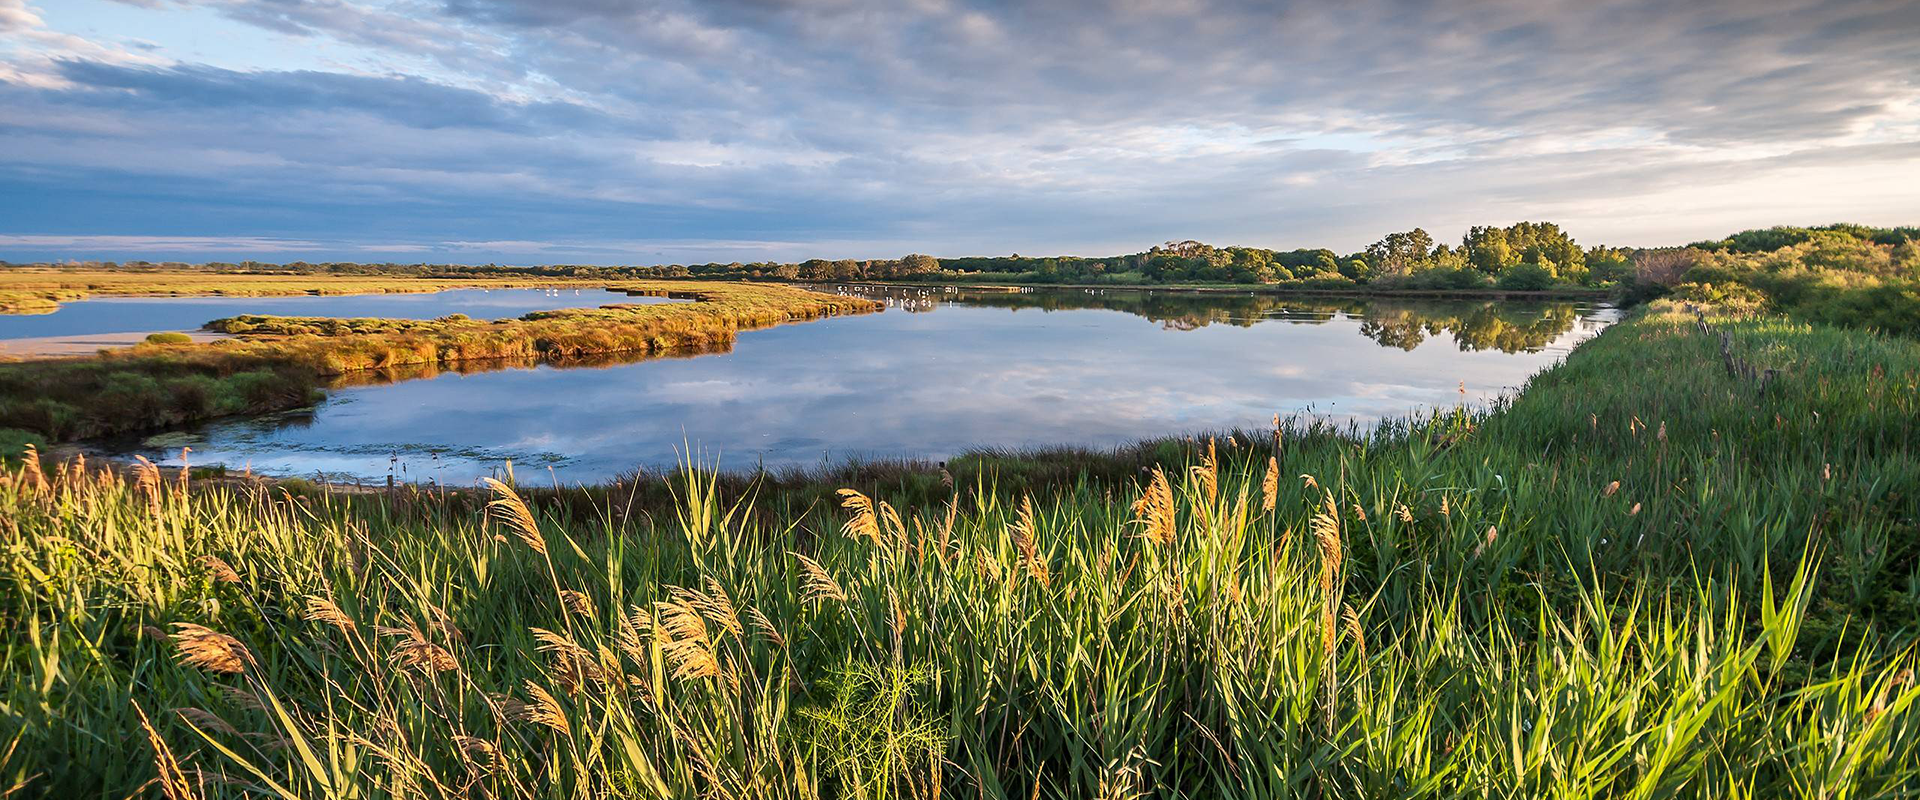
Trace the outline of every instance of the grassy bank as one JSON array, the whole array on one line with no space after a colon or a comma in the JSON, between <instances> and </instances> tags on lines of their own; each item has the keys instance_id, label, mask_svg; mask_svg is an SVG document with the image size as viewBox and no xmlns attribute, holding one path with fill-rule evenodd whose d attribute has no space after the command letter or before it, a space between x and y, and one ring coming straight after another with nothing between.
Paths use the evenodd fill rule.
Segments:
<instances>
[{"instance_id":1,"label":"grassy bank","mask_svg":"<svg viewBox=\"0 0 1920 800\"><path fill-rule=\"evenodd\" d=\"M535 312L514 320L484 321L457 316L427 321L238 317L216 322L214 328L241 335L236 339L194 344L146 345L89 358L0 364L0 426L63 440L156 429L233 413L259 413L311 404L329 377L362 371L504 359L521 361L578 358L605 353L656 354L681 350L709 350L730 345L738 331L837 314L878 310L879 303L779 286L649 281L614 286L634 294L679 294L694 302L651 305L614 304L604 308Z\"/></svg>"},{"instance_id":2,"label":"grassy bank","mask_svg":"<svg viewBox=\"0 0 1920 800\"><path fill-rule=\"evenodd\" d=\"M348 495L265 486L187 486L149 470L121 476L74 464L12 469L0 485L0 608L11 680L0 708L0 785L60 796L117 797L175 786L176 796L977 797L1906 797L1920 790L1920 689L1912 679L1919 586L1920 348L1914 341L1761 318L1703 320L1666 308L1612 327L1490 414L1444 414L1359 437L1293 428L1113 453L959 459L947 482L908 469L844 475L857 491L823 502L822 487L681 473L594 492Z\"/></svg>"}]
</instances>

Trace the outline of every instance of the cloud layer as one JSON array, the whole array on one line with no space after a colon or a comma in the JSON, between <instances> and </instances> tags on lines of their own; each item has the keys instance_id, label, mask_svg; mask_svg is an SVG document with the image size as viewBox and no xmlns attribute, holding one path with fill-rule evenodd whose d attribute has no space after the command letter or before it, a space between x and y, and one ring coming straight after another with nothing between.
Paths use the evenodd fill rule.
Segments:
<instances>
[{"instance_id":1,"label":"cloud layer","mask_svg":"<svg viewBox=\"0 0 1920 800\"><path fill-rule=\"evenodd\" d=\"M1890 224L1920 220L1920 5L1902 0L1839 1L1262 3L1220 0L1011 3L938 0L138 0L0 1L0 241L0 258L172 255L535 262L645 263L905 253L1122 252L1175 236L1238 244L1357 248L1385 231L1421 225L1448 239L1470 224L1552 217L1589 242L1665 244L1757 225L1848 220Z\"/></svg>"}]
</instances>

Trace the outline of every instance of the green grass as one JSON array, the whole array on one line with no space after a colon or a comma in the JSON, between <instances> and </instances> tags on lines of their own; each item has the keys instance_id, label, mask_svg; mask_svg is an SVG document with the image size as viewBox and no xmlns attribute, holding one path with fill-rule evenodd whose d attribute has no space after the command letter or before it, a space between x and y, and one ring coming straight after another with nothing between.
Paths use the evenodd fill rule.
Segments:
<instances>
[{"instance_id":1,"label":"green grass","mask_svg":"<svg viewBox=\"0 0 1920 800\"><path fill-rule=\"evenodd\" d=\"M1364 436L1290 427L1280 432L1271 512L1264 505L1274 432L1152 443L1112 453L974 454L950 464L954 487L907 465L835 474L874 500L841 508L797 475L753 481L690 469L596 492L339 494L314 485L180 485L173 476L10 470L0 488L0 614L11 680L0 697L0 785L51 796L123 798L171 777L201 796L902 797L1909 797L1920 791L1920 686L1915 686L1920 348L1914 341L1763 318L1697 320L1668 307L1617 324L1491 412L1416 419ZM1778 370L1765 384L1723 366L1722 333L1736 365ZM186 623L234 637L193 646Z\"/></svg>"}]
</instances>

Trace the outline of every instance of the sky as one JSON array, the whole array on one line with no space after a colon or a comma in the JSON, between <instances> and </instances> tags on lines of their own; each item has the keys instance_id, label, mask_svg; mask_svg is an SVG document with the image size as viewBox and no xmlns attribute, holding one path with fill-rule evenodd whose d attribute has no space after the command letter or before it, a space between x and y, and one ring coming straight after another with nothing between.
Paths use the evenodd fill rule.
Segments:
<instances>
[{"instance_id":1,"label":"sky","mask_svg":"<svg viewBox=\"0 0 1920 800\"><path fill-rule=\"evenodd\" d=\"M183 0L0 0L0 259L305 260L637 264L959 255L1128 254L1166 240L1352 252L1388 232L1419 227L1452 242L1470 225L1555 220L1586 244L1666 246L1774 224L1920 224L1920 3L1913 0L1459 0L1455 2L1156 0Z\"/></svg>"}]
</instances>

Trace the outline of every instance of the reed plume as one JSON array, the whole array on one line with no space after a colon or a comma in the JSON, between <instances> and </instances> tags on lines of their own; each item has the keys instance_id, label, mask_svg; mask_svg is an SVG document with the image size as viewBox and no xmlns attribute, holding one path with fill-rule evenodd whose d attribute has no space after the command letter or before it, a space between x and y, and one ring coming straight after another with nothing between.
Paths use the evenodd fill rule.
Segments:
<instances>
[{"instance_id":1,"label":"reed plume","mask_svg":"<svg viewBox=\"0 0 1920 800\"><path fill-rule=\"evenodd\" d=\"M556 663L556 674L566 683L569 690L588 680L603 684L607 682L606 673L594 660L591 652L566 635L542 628L532 627L530 631L536 640L536 650L548 654Z\"/></svg>"},{"instance_id":2,"label":"reed plume","mask_svg":"<svg viewBox=\"0 0 1920 800\"><path fill-rule=\"evenodd\" d=\"M1310 519L1309 525L1317 544L1320 558L1319 585L1322 600L1321 619L1323 682L1325 687L1324 710L1326 733L1331 736L1334 726L1334 716L1338 693L1337 663L1335 658L1338 639L1337 612L1340 602L1336 593L1344 557L1339 524L1339 512L1331 492L1325 492L1323 508Z\"/></svg>"},{"instance_id":3,"label":"reed plume","mask_svg":"<svg viewBox=\"0 0 1920 800\"><path fill-rule=\"evenodd\" d=\"M217 582L236 584L241 582L240 576L227 562L213 555L202 555L196 561L209 576Z\"/></svg>"},{"instance_id":4,"label":"reed plume","mask_svg":"<svg viewBox=\"0 0 1920 800\"><path fill-rule=\"evenodd\" d=\"M418 627L411 625L405 628L380 627L376 630L381 634L398 640L390 657L391 662L403 668L417 669L429 673L452 671L458 668L458 662L449 651L427 639Z\"/></svg>"},{"instance_id":5,"label":"reed plume","mask_svg":"<svg viewBox=\"0 0 1920 800\"><path fill-rule=\"evenodd\" d=\"M828 600L839 602L847 600L847 594L822 565L807 556L792 551L788 552L798 561L802 571L801 598L803 603L810 603Z\"/></svg>"},{"instance_id":6,"label":"reed plume","mask_svg":"<svg viewBox=\"0 0 1920 800\"><path fill-rule=\"evenodd\" d=\"M907 621L896 590L889 585L887 594L888 606L889 627L897 644L903 636Z\"/></svg>"},{"instance_id":7,"label":"reed plume","mask_svg":"<svg viewBox=\"0 0 1920 800\"><path fill-rule=\"evenodd\" d=\"M1267 463L1267 468L1262 483L1262 509L1266 512L1272 512L1276 509L1279 487L1279 470L1277 457L1270 456Z\"/></svg>"},{"instance_id":8,"label":"reed plume","mask_svg":"<svg viewBox=\"0 0 1920 800\"><path fill-rule=\"evenodd\" d=\"M136 491L146 500L150 516L158 517L161 513L161 500L162 486L159 468L144 456L135 455Z\"/></svg>"},{"instance_id":9,"label":"reed plume","mask_svg":"<svg viewBox=\"0 0 1920 800\"><path fill-rule=\"evenodd\" d=\"M947 511L941 526L938 540L939 554L943 560L948 560L949 548L957 519L958 509L958 500L949 500Z\"/></svg>"},{"instance_id":10,"label":"reed plume","mask_svg":"<svg viewBox=\"0 0 1920 800\"><path fill-rule=\"evenodd\" d=\"M1367 649L1364 631L1356 611L1349 603L1344 606L1342 616L1348 637L1352 639L1356 647L1356 651L1359 661L1364 662L1366 658Z\"/></svg>"},{"instance_id":11,"label":"reed plume","mask_svg":"<svg viewBox=\"0 0 1920 800\"><path fill-rule=\"evenodd\" d=\"M872 499L858 491L850 488L842 488L837 493L842 499L842 508L854 513L844 524L842 530L845 535L853 539L867 538L877 547L883 550L888 549L887 542L883 538Z\"/></svg>"},{"instance_id":12,"label":"reed plume","mask_svg":"<svg viewBox=\"0 0 1920 800\"><path fill-rule=\"evenodd\" d=\"M1164 473L1159 467L1155 467L1146 491L1131 506L1135 516L1134 522L1141 524L1143 529L1140 535L1157 545L1164 547L1174 545L1177 533L1177 510L1170 485Z\"/></svg>"},{"instance_id":13,"label":"reed plume","mask_svg":"<svg viewBox=\"0 0 1920 800\"><path fill-rule=\"evenodd\" d=\"M539 529L537 521L527 505L509 485L488 476L482 480L493 491L494 497L487 507L490 514L502 520L513 533L527 546L543 556L547 554L547 544Z\"/></svg>"},{"instance_id":14,"label":"reed plume","mask_svg":"<svg viewBox=\"0 0 1920 800\"><path fill-rule=\"evenodd\" d=\"M239 640L197 624L187 623L175 623L171 638L177 650L176 658L184 665L221 673L241 673L253 658Z\"/></svg>"},{"instance_id":15,"label":"reed plume","mask_svg":"<svg viewBox=\"0 0 1920 800\"><path fill-rule=\"evenodd\" d=\"M469 735L460 734L453 737L453 742L468 759L468 763L488 772L499 766L499 749L489 741Z\"/></svg>"},{"instance_id":16,"label":"reed plume","mask_svg":"<svg viewBox=\"0 0 1920 800\"><path fill-rule=\"evenodd\" d=\"M747 617L758 633L778 648L786 648L787 640L773 623L759 608L750 606L747 610Z\"/></svg>"},{"instance_id":17,"label":"reed plume","mask_svg":"<svg viewBox=\"0 0 1920 800\"><path fill-rule=\"evenodd\" d=\"M23 480L27 488L37 496L45 493L50 487L42 468L41 461L37 448L34 444L28 443L25 448L23 455Z\"/></svg>"},{"instance_id":18,"label":"reed plume","mask_svg":"<svg viewBox=\"0 0 1920 800\"><path fill-rule=\"evenodd\" d=\"M318 596L307 597L304 619L334 626L343 632L350 633L356 630L356 623L331 600Z\"/></svg>"},{"instance_id":19,"label":"reed plume","mask_svg":"<svg viewBox=\"0 0 1920 800\"><path fill-rule=\"evenodd\" d=\"M593 614L590 598L584 593L576 590L566 589L560 591L559 598L562 605L566 610L574 614L591 618Z\"/></svg>"},{"instance_id":20,"label":"reed plume","mask_svg":"<svg viewBox=\"0 0 1920 800\"><path fill-rule=\"evenodd\" d=\"M654 603L660 620L654 627L655 638L665 656L674 666L673 677L683 680L718 677L722 672L714 650L705 618L690 596L696 594L683 588L671 587L673 599Z\"/></svg>"},{"instance_id":21,"label":"reed plume","mask_svg":"<svg viewBox=\"0 0 1920 800\"><path fill-rule=\"evenodd\" d=\"M144 711L137 702L131 702L132 706L154 754L153 758L157 772L162 794L167 800L195 800L196 796L191 782L186 778L177 759L154 728Z\"/></svg>"},{"instance_id":22,"label":"reed plume","mask_svg":"<svg viewBox=\"0 0 1920 800\"><path fill-rule=\"evenodd\" d=\"M563 735L571 735L571 726L564 711L555 697L533 681L527 680L524 685L531 699L515 708L510 707L521 720L545 726Z\"/></svg>"},{"instance_id":23,"label":"reed plume","mask_svg":"<svg viewBox=\"0 0 1920 800\"><path fill-rule=\"evenodd\" d=\"M231 736L238 735L239 731L222 718L210 711L204 709L192 707L174 709L175 713L197 728Z\"/></svg>"},{"instance_id":24,"label":"reed plume","mask_svg":"<svg viewBox=\"0 0 1920 800\"><path fill-rule=\"evenodd\" d=\"M1020 557L1022 565L1031 577L1040 583L1043 587L1050 584L1050 570L1041 558L1037 549L1036 534L1030 497L1023 497L1016 521L1009 528L1009 535Z\"/></svg>"},{"instance_id":25,"label":"reed plume","mask_svg":"<svg viewBox=\"0 0 1920 800\"><path fill-rule=\"evenodd\" d=\"M1218 492L1218 463L1216 455L1215 440L1209 439L1206 451L1203 455L1201 464L1190 468L1191 474L1199 481L1210 507L1216 501Z\"/></svg>"},{"instance_id":26,"label":"reed plume","mask_svg":"<svg viewBox=\"0 0 1920 800\"><path fill-rule=\"evenodd\" d=\"M734 605L724 588L711 576L706 576L707 590L704 594L690 590L683 590L690 601L712 622L737 637L745 633Z\"/></svg>"}]
</instances>

